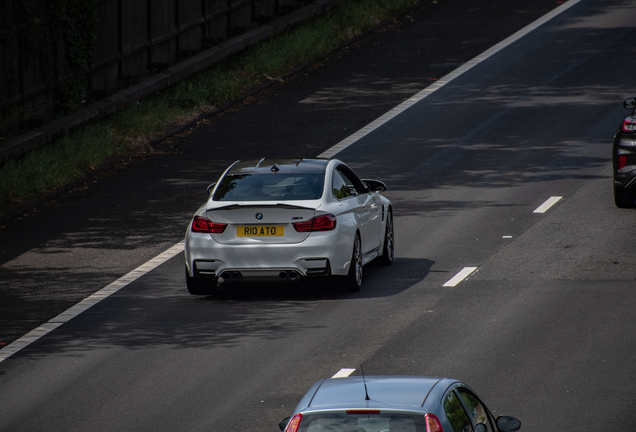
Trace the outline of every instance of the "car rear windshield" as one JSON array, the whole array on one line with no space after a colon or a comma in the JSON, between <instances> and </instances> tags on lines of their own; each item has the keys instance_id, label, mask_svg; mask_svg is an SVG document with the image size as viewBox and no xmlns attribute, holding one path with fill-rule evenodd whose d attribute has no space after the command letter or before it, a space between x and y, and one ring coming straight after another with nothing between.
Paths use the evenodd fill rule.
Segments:
<instances>
[{"instance_id":1,"label":"car rear windshield","mask_svg":"<svg viewBox=\"0 0 636 432\"><path fill-rule=\"evenodd\" d=\"M293 200L308 200L321 199L325 177L324 173L257 173L255 174L244 174L226 175L221 182L214 195L214 201L270 201Z\"/></svg>"},{"instance_id":2,"label":"car rear windshield","mask_svg":"<svg viewBox=\"0 0 636 432\"><path fill-rule=\"evenodd\" d=\"M303 416L300 425L299 432L426 432L425 420L423 415L385 414L351 414L343 413L341 414L323 414L307 415Z\"/></svg>"}]
</instances>

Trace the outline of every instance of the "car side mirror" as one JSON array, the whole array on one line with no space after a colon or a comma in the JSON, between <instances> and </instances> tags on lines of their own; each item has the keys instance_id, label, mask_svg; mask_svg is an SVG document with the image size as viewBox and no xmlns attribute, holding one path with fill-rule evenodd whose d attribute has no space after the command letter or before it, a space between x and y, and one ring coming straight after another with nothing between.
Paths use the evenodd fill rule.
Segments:
<instances>
[{"instance_id":1,"label":"car side mirror","mask_svg":"<svg viewBox=\"0 0 636 432\"><path fill-rule=\"evenodd\" d=\"M216 183L212 183L214 184L210 184L207 188L208 195L209 194L210 194L216 185Z\"/></svg>"},{"instance_id":2,"label":"car side mirror","mask_svg":"<svg viewBox=\"0 0 636 432\"><path fill-rule=\"evenodd\" d=\"M636 99L635 97L631 97L624 100L623 104L624 108L629 109L633 109L635 106L636 108Z\"/></svg>"},{"instance_id":3,"label":"car side mirror","mask_svg":"<svg viewBox=\"0 0 636 432\"><path fill-rule=\"evenodd\" d=\"M496 420L497 427L500 431L505 432L511 432L519 430L521 426L521 422L517 419L513 417L507 416L499 416Z\"/></svg>"},{"instance_id":4,"label":"car side mirror","mask_svg":"<svg viewBox=\"0 0 636 432\"><path fill-rule=\"evenodd\" d=\"M484 423L480 423L476 425L474 429L474 432L487 432L487 428Z\"/></svg>"},{"instance_id":5,"label":"car side mirror","mask_svg":"<svg viewBox=\"0 0 636 432\"><path fill-rule=\"evenodd\" d=\"M373 192L381 192L386 191L386 184L380 181L367 179L368 180L362 180L367 186L368 189Z\"/></svg>"},{"instance_id":6,"label":"car side mirror","mask_svg":"<svg viewBox=\"0 0 636 432\"><path fill-rule=\"evenodd\" d=\"M279 427L281 431L284 431L287 426L287 425L289 422L291 417L287 417L285 418L279 422Z\"/></svg>"}]
</instances>

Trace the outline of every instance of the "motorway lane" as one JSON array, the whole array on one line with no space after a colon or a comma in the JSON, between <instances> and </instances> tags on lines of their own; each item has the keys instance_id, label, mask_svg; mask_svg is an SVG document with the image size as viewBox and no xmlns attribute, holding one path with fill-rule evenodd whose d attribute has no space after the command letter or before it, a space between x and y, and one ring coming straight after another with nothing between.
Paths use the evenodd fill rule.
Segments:
<instances>
[{"instance_id":1,"label":"motorway lane","mask_svg":"<svg viewBox=\"0 0 636 432\"><path fill-rule=\"evenodd\" d=\"M180 255L14 357L0 364L0 430L122 430L275 430L275 422L287 413L309 385L317 379L364 362L366 373L444 374L460 378L473 385L491 406L524 419L524 430L621 429L633 422L633 398L614 391L635 378L625 358L632 358L634 263L629 233L634 213L612 207L608 140L621 114L621 92L632 84L629 68L613 70L608 66L635 36L632 30L610 31L615 19L608 17L599 28L595 23L611 11L633 22L634 10L626 2L584 2L518 44L459 79L341 154L363 173L387 180L391 189L386 195L396 202L397 262L391 268L368 267L363 291L353 296L323 290L320 284L298 294L294 286L272 287L269 293L251 285L210 300L192 297L183 293ZM453 289L441 285L467 264L481 267L477 273ZM553 194L565 197L543 216L532 211ZM543 51L550 64L535 60L529 66L524 52ZM583 45L590 54L584 63L567 56ZM558 74L560 57L570 68ZM564 96L558 90L567 82L572 86ZM373 151L374 158L365 158L362 149ZM516 70L528 70L516 78Z\"/></svg>"}]
</instances>

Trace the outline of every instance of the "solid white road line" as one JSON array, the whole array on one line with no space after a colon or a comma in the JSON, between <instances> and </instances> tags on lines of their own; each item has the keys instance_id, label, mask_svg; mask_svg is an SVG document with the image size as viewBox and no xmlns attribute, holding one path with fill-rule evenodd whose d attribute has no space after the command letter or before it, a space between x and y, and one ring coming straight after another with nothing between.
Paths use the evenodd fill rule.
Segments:
<instances>
[{"instance_id":1,"label":"solid white road line","mask_svg":"<svg viewBox=\"0 0 636 432\"><path fill-rule=\"evenodd\" d=\"M56 317L0 350L0 363L4 360L78 315L131 283L167 261L184 250L184 241L182 241L147 262L78 303Z\"/></svg>"},{"instance_id":2,"label":"solid white road line","mask_svg":"<svg viewBox=\"0 0 636 432\"><path fill-rule=\"evenodd\" d=\"M342 369L334 375L333 374L332 378L342 378L350 376L356 369L354 368L344 368Z\"/></svg>"},{"instance_id":3,"label":"solid white road line","mask_svg":"<svg viewBox=\"0 0 636 432\"><path fill-rule=\"evenodd\" d=\"M473 273L477 270L477 267L465 267L451 279L442 286L447 287L454 287Z\"/></svg>"},{"instance_id":4,"label":"solid white road line","mask_svg":"<svg viewBox=\"0 0 636 432\"><path fill-rule=\"evenodd\" d=\"M548 210L555 204L563 198L562 196L553 196L546 200L543 204L533 211L533 213L544 213Z\"/></svg>"},{"instance_id":5,"label":"solid white road line","mask_svg":"<svg viewBox=\"0 0 636 432\"><path fill-rule=\"evenodd\" d=\"M341 151L350 146L365 136L377 129L409 108L479 64L515 42L558 15L564 12L582 0L570 0L553 10L476 57L413 96L377 119L335 145L318 156L321 158L331 158Z\"/></svg>"}]
</instances>

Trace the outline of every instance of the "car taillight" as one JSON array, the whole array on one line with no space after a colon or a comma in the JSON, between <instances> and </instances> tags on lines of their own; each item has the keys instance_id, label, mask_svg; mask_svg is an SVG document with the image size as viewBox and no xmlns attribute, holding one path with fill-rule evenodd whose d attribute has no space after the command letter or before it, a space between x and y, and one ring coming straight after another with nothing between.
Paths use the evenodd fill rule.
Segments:
<instances>
[{"instance_id":1,"label":"car taillight","mask_svg":"<svg viewBox=\"0 0 636 432\"><path fill-rule=\"evenodd\" d=\"M425 415L426 427L426 431L429 432L443 432L443 429L439 420L435 415L427 413Z\"/></svg>"},{"instance_id":2,"label":"car taillight","mask_svg":"<svg viewBox=\"0 0 636 432\"><path fill-rule=\"evenodd\" d=\"M636 120L633 116L628 116L623 120L622 127L622 131L628 133L632 133L636 132Z\"/></svg>"},{"instance_id":3,"label":"car taillight","mask_svg":"<svg viewBox=\"0 0 636 432\"><path fill-rule=\"evenodd\" d=\"M303 416L301 415L303 414L298 413L291 418L286 427L284 432L297 432L298 429Z\"/></svg>"},{"instance_id":4,"label":"car taillight","mask_svg":"<svg viewBox=\"0 0 636 432\"><path fill-rule=\"evenodd\" d=\"M228 224L216 223L206 218L199 216L195 216L193 220L191 228L192 232L201 232L213 234L219 234L223 233Z\"/></svg>"},{"instance_id":5,"label":"car taillight","mask_svg":"<svg viewBox=\"0 0 636 432\"><path fill-rule=\"evenodd\" d=\"M334 230L336 227L337 221L335 216L331 214L326 214L324 215L316 216L307 221L294 223L292 224L297 232L306 232L325 231Z\"/></svg>"},{"instance_id":6,"label":"car taillight","mask_svg":"<svg viewBox=\"0 0 636 432\"><path fill-rule=\"evenodd\" d=\"M618 158L618 170L622 169L623 168L627 165L627 156L625 155L619 155Z\"/></svg>"}]
</instances>

